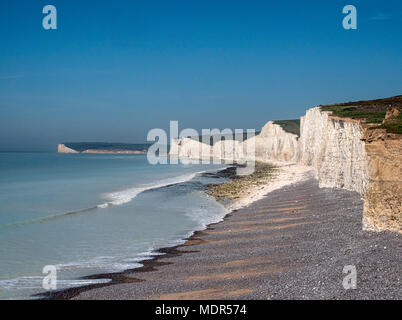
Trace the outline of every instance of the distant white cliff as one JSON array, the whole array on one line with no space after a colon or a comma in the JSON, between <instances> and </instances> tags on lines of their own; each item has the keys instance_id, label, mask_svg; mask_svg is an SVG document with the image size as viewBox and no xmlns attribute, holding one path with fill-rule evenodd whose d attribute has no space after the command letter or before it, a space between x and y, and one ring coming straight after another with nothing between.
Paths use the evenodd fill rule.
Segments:
<instances>
[{"instance_id":1,"label":"distant white cliff","mask_svg":"<svg viewBox=\"0 0 402 320\"><path fill-rule=\"evenodd\" d=\"M77 151L67 147L63 144L58 144L58 153L80 153Z\"/></svg>"},{"instance_id":2,"label":"distant white cliff","mask_svg":"<svg viewBox=\"0 0 402 320\"><path fill-rule=\"evenodd\" d=\"M253 144L253 148L255 148L255 159L258 161L267 161L274 160L295 162L298 157L298 136L294 134L285 131L281 126L271 121L264 126L259 134L247 140L241 142L236 140L219 140L213 146L203 143L191 138L176 139L171 142L171 146L169 154L180 158L203 159L213 158L220 159L226 159L236 161L243 160L247 160L247 157L249 144Z\"/></svg>"}]
</instances>

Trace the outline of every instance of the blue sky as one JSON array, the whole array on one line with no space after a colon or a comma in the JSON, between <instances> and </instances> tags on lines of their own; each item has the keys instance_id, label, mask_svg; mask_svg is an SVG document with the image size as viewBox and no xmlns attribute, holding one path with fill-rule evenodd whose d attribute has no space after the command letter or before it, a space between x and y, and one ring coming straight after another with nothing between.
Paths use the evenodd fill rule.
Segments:
<instances>
[{"instance_id":1,"label":"blue sky","mask_svg":"<svg viewBox=\"0 0 402 320\"><path fill-rule=\"evenodd\" d=\"M169 120L178 120L181 128L259 128L269 120L296 118L304 114L306 108L319 104L390 96L402 94L402 1L219 1L174 0L148 1L1 0L0 8L0 150L54 150L59 141L98 141L143 142L149 129L157 127L168 128ZM48 4L55 5L58 11L58 29L46 31L42 27L42 7ZM358 17L358 30L347 30L342 29L342 7L348 4L356 5Z\"/></svg>"}]
</instances>

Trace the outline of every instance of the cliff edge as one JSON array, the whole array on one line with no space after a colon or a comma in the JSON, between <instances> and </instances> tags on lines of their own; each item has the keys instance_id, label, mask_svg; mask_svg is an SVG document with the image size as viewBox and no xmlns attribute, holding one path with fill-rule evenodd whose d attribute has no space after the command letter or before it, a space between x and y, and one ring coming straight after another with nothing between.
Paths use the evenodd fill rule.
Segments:
<instances>
[{"instance_id":1,"label":"cliff edge","mask_svg":"<svg viewBox=\"0 0 402 320\"><path fill-rule=\"evenodd\" d=\"M247 156L248 145L252 143L255 150L255 158L257 161L266 162L274 160L289 162L295 162L298 157L298 135L284 130L281 125L277 124L270 120L262 129L260 133L250 139L242 141L227 139L229 138L221 139L212 145L203 143L193 138L184 138L172 140L169 154L174 157L193 159L207 159L211 158L223 160L233 160L231 161L247 160ZM293 130L298 131L299 121L293 120L288 120L292 122Z\"/></svg>"},{"instance_id":2,"label":"cliff edge","mask_svg":"<svg viewBox=\"0 0 402 320\"><path fill-rule=\"evenodd\" d=\"M80 153L77 151L72 149L65 146L65 144L58 144L58 153Z\"/></svg>"},{"instance_id":3,"label":"cliff edge","mask_svg":"<svg viewBox=\"0 0 402 320\"><path fill-rule=\"evenodd\" d=\"M189 138L176 140L172 145L171 153L179 157L198 159L212 157L223 159L243 160L248 143L253 143L255 147L255 160L266 162L273 161L296 162L313 168L320 187L341 188L358 192L364 198L363 229L377 231L388 230L402 232L402 95L384 99L343 103L335 105L319 106L307 110L305 115L300 120L300 135L286 131L284 127L272 121L268 122L257 136L242 142L231 140L222 140L211 146Z\"/></svg>"}]
</instances>

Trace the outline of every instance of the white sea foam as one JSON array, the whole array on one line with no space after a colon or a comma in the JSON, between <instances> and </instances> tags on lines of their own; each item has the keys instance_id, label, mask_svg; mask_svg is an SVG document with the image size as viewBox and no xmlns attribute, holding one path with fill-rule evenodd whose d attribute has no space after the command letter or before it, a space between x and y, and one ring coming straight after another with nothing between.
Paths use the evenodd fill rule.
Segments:
<instances>
[{"instance_id":1,"label":"white sea foam","mask_svg":"<svg viewBox=\"0 0 402 320\"><path fill-rule=\"evenodd\" d=\"M180 234L174 239L166 239L150 246L148 250L138 253L131 257L124 257L102 256L86 261L81 261L57 264L55 266L58 272L62 274L84 274L88 273L92 274L94 269L98 272L119 272L124 270L137 268L143 265L141 261L163 254L157 250L163 247L170 247L183 244L186 238L190 237L195 232L188 230ZM207 171L201 171L161 180L153 184L143 185L119 191L106 194L103 196L109 201L87 209L74 211L23 222L26 223L40 222L67 215L89 211L95 209L101 209L106 208L112 205L121 205L132 201L136 196L145 191L182 183L189 181L198 175ZM24 276L12 279L0 280L0 289L13 290L17 296L19 291L36 293L42 291L43 275L37 276ZM208 224L221 221L227 212L224 207L213 210L207 205L205 208L189 208L187 215L199 224L194 230L203 230ZM60 279L58 282L58 289L65 289L78 286L109 282L111 279ZM21 293L21 296L27 298L26 293Z\"/></svg>"},{"instance_id":2,"label":"white sea foam","mask_svg":"<svg viewBox=\"0 0 402 320\"><path fill-rule=\"evenodd\" d=\"M162 253L157 252L156 253L152 247L148 250L137 254L133 257L121 258L117 258L110 256L102 256L86 261L74 262L59 264L55 265L57 272L75 271L88 269L100 271L104 269L106 273L113 272L120 272L129 269L137 268L143 266L140 262ZM27 289L38 290L42 291L42 283L44 276L23 276L11 279L0 280L0 289L26 290ZM106 283L110 281L110 279L57 279L57 285L58 289L62 289L99 283Z\"/></svg>"},{"instance_id":3,"label":"white sea foam","mask_svg":"<svg viewBox=\"0 0 402 320\"><path fill-rule=\"evenodd\" d=\"M217 223L223 220L223 219L229 211L229 210L222 205L218 203L217 205L221 207L220 208L218 207L213 210L210 208L204 209L206 208L193 208L189 209L186 215L199 224L198 229L198 230L202 230L206 228L209 224Z\"/></svg>"},{"instance_id":4,"label":"white sea foam","mask_svg":"<svg viewBox=\"0 0 402 320\"><path fill-rule=\"evenodd\" d=\"M39 223L69 215L76 214L84 213L96 209L103 209L107 208L112 205L121 205L127 203L131 201L139 194L145 191L159 188L181 183L188 181L192 179L199 174L206 172L207 171L201 171L193 173L187 174L161 180L159 182L152 184L134 187L120 191L109 193L103 196L110 201L104 202L106 203L99 204L89 208L66 212L61 213L49 216L41 217L30 220L22 221L17 222L3 225L0 225L0 229L4 229L6 228L20 226L33 223Z\"/></svg>"},{"instance_id":5,"label":"white sea foam","mask_svg":"<svg viewBox=\"0 0 402 320\"><path fill-rule=\"evenodd\" d=\"M13 278L15 279L0 280L0 289L13 290L42 290L44 276L22 276L24 277ZM65 280L57 280L57 289L65 289L73 287L81 286L100 283L106 283L111 281L111 279L83 279Z\"/></svg>"},{"instance_id":6,"label":"white sea foam","mask_svg":"<svg viewBox=\"0 0 402 320\"><path fill-rule=\"evenodd\" d=\"M111 205L119 205L127 203L131 201L139 194L145 191L155 189L188 181L194 178L198 174L205 172L206 171L199 171L201 172L196 172L162 180L156 183L142 186L135 187L120 191L106 194L105 196L109 201L105 203L98 205L97 208L105 208Z\"/></svg>"}]
</instances>

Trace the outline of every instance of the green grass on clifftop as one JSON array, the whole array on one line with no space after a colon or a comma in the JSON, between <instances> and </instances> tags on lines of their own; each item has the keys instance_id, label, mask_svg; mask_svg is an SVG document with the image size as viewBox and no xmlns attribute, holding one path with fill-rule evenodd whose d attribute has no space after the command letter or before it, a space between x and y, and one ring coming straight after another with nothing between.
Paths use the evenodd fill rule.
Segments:
<instances>
[{"instance_id":1,"label":"green grass on clifftop","mask_svg":"<svg viewBox=\"0 0 402 320\"><path fill-rule=\"evenodd\" d=\"M294 119L290 120L279 120L273 121L274 123L280 125L284 131L300 136L300 119Z\"/></svg>"},{"instance_id":2,"label":"green grass on clifftop","mask_svg":"<svg viewBox=\"0 0 402 320\"><path fill-rule=\"evenodd\" d=\"M387 119L387 122L380 125L377 128L387 129L385 130L390 133L402 134L402 113L398 116L393 118Z\"/></svg>"},{"instance_id":3,"label":"green grass on clifftop","mask_svg":"<svg viewBox=\"0 0 402 320\"><path fill-rule=\"evenodd\" d=\"M336 116L352 118L359 119L364 119L368 123L380 123L385 119L386 110L361 110L356 106L332 106L328 107L322 107L321 109L324 111L332 111L332 114Z\"/></svg>"},{"instance_id":4,"label":"green grass on clifftop","mask_svg":"<svg viewBox=\"0 0 402 320\"><path fill-rule=\"evenodd\" d=\"M381 99L350 102L331 105L321 106L322 111L332 111L333 115L343 117L357 119L361 119L370 124L378 124L378 126L372 127L372 129L379 128L385 129L389 133L402 134L402 118L401 113L399 116L390 118L383 123L386 115L386 111L388 107L398 108L402 113L402 95Z\"/></svg>"}]
</instances>

